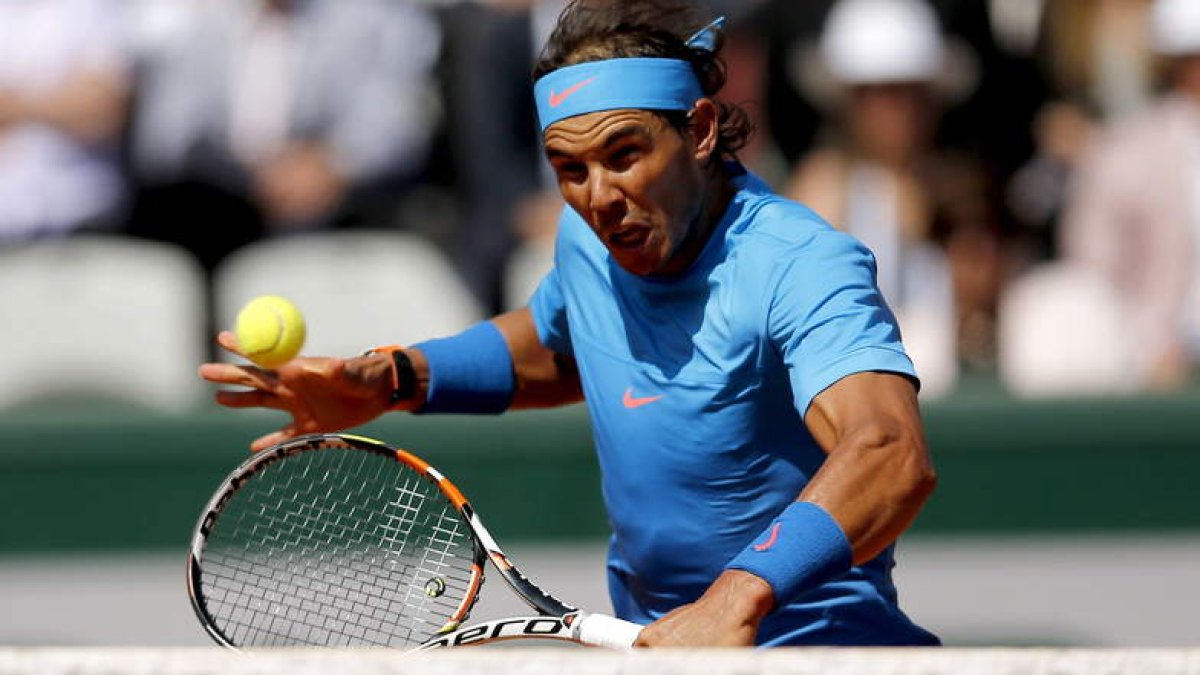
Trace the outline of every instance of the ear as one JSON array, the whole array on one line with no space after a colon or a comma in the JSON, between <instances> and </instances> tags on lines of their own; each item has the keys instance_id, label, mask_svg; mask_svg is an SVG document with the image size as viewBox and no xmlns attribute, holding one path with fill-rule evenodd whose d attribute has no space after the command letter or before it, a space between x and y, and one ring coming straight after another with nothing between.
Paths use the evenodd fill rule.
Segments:
<instances>
[{"instance_id":1,"label":"ear","mask_svg":"<svg viewBox=\"0 0 1200 675\"><path fill-rule=\"evenodd\" d=\"M693 157L702 164L707 163L716 151L719 137L719 110L715 102L709 98L700 98L689 113L689 133L694 146Z\"/></svg>"}]
</instances>

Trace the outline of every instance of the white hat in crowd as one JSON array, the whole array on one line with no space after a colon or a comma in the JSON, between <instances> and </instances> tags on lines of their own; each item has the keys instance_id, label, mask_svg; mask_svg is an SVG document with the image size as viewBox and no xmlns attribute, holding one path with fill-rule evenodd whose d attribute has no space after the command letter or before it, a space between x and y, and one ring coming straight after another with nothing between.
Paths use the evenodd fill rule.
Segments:
<instances>
[{"instance_id":1,"label":"white hat in crowd","mask_svg":"<svg viewBox=\"0 0 1200 675\"><path fill-rule=\"evenodd\" d=\"M1156 0L1151 8L1150 17L1150 43L1153 50L1161 55L1172 56L1200 53L1200 0Z\"/></svg>"},{"instance_id":2,"label":"white hat in crowd","mask_svg":"<svg viewBox=\"0 0 1200 675\"><path fill-rule=\"evenodd\" d=\"M909 82L929 83L939 94L951 99L963 97L973 88L975 81L974 62L962 45L946 43L934 11L925 0L841 0L831 10L817 46L803 45L794 51L792 62L793 78L805 94L819 102L828 102L838 94L837 89L847 86Z\"/></svg>"}]
</instances>

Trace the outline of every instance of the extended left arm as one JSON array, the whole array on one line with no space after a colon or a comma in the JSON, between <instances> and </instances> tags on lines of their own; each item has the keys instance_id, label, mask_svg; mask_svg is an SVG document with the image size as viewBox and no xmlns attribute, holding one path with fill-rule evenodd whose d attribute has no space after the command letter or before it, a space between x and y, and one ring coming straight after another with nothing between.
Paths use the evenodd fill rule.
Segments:
<instances>
[{"instance_id":1,"label":"extended left arm","mask_svg":"<svg viewBox=\"0 0 1200 675\"><path fill-rule=\"evenodd\" d=\"M936 478L925 444L914 385L904 377L889 373L864 372L845 377L814 398L805 419L810 432L829 457L798 497L798 501L814 503L828 513L848 540L853 564L861 564L877 556L908 527L934 488ZM761 620L777 603L771 584L743 569L730 569L721 574L697 602L679 608L647 627L638 639L639 646L723 646L752 645Z\"/></svg>"}]
</instances>

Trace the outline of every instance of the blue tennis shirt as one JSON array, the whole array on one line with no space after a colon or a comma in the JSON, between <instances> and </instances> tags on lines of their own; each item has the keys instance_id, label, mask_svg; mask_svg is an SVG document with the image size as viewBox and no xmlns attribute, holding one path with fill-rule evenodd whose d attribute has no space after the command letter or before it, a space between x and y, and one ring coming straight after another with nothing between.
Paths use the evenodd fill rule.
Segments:
<instances>
[{"instance_id":1,"label":"blue tennis shirt","mask_svg":"<svg viewBox=\"0 0 1200 675\"><path fill-rule=\"evenodd\" d=\"M701 254L688 271L672 278L637 277L619 267L579 215L567 207L560 219L554 266L529 302L541 342L556 352L573 355L579 367L601 470L603 495L613 531L608 563L611 596L617 616L645 624L699 597L735 555L747 546L801 491L826 458L805 427L802 417L814 396L844 376L861 371L891 371L915 378L914 368L902 348L896 322L876 288L874 258L861 243L829 226L811 210L773 194L760 179L744 172L734 179L738 191ZM908 620L899 609L890 576L892 548L874 560L776 610L761 625L759 644L937 644L937 639Z\"/></svg>"}]
</instances>

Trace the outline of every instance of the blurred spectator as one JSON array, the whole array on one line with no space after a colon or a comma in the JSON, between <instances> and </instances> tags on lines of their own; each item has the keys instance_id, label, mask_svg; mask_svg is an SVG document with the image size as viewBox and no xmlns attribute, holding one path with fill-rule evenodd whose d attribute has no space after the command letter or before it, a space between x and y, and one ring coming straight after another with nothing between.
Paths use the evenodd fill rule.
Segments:
<instances>
[{"instance_id":1,"label":"blurred spectator","mask_svg":"<svg viewBox=\"0 0 1200 675\"><path fill-rule=\"evenodd\" d=\"M546 181L541 174L544 162L536 126L530 79L534 58L565 0L507 0L485 3L460 3L447 12L447 98L451 148L464 209L453 255L468 285L490 312L504 309L505 264L518 240L538 239L548 230L552 233L557 211L547 220L521 205L539 201ZM544 198L561 208L561 199Z\"/></svg>"},{"instance_id":2,"label":"blurred spectator","mask_svg":"<svg viewBox=\"0 0 1200 675\"><path fill-rule=\"evenodd\" d=\"M1032 125L1036 112L1048 96L1047 84L1029 41L1034 40L1039 8L1055 0L929 0L939 17L946 36L969 45L978 86L960 101L948 101L938 126L938 146L951 148L973 155L996 181L1002 182L1029 158L1033 151Z\"/></svg>"},{"instance_id":3,"label":"blurred spectator","mask_svg":"<svg viewBox=\"0 0 1200 675\"><path fill-rule=\"evenodd\" d=\"M1054 97L1087 107L1102 118L1115 118L1143 109L1149 100L1152 92L1151 54L1144 28L1151 0L1043 0L1042 32L1039 51Z\"/></svg>"},{"instance_id":4,"label":"blurred spectator","mask_svg":"<svg viewBox=\"0 0 1200 675\"><path fill-rule=\"evenodd\" d=\"M117 139L125 121L128 71L120 20L122 5L112 0L0 0L0 245L84 228L109 226L120 203L123 187L116 159Z\"/></svg>"},{"instance_id":5,"label":"blurred spectator","mask_svg":"<svg viewBox=\"0 0 1200 675\"><path fill-rule=\"evenodd\" d=\"M1079 105L1066 101L1050 101L1039 110L1032 124L1035 151L1028 161L1015 172L1008 182L1005 198L1010 211L1023 230L1026 240L1029 262L1055 259L1059 256L1057 242L1060 217L1066 203L1068 188L1095 127L1095 122Z\"/></svg>"},{"instance_id":6,"label":"blurred spectator","mask_svg":"<svg viewBox=\"0 0 1200 675\"><path fill-rule=\"evenodd\" d=\"M133 140L133 167L142 187L130 228L136 234L179 242L191 248L210 269L229 251L260 236L331 226L353 214L355 208L391 191L423 170L432 129L431 78L440 43L439 29L429 12L417 3L390 0L148 0L141 15L143 39Z\"/></svg>"},{"instance_id":7,"label":"blurred spectator","mask_svg":"<svg viewBox=\"0 0 1200 675\"><path fill-rule=\"evenodd\" d=\"M1152 95L1152 56L1145 29L1150 0L1043 0L1023 23L1035 29L1022 36L1010 28L1009 41L1023 44L1035 57L1045 75L1048 101L1037 114L1032 127L1035 146L1032 158L1017 171L1008 187L1007 201L1013 213L1031 236L1033 251L1041 260L1057 258L1058 225L1070 180L1098 120L1112 120L1143 110ZM1010 2L1008 15L1021 14ZM1010 17L1008 24L1021 22L1020 17Z\"/></svg>"},{"instance_id":8,"label":"blurred spectator","mask_svg":"<svg viewBox=\"0 0 1200 675\"><path fill-rule=\"evenodd\" d=\"M1200 127L1200 4L1194 0L1156 0L1152 9L1149 33L1153 50L1161 57L1165 88L1152 107L1105 130L1083 160L1064 220L1061 245L1064 257L1101 273L1117 292L1127 324L1134 334L1124 347L1133 349L1136 360L1131 378L1146 388L1173 388L1187 380L1190 368L1200 361Z\"/></svg>"},{"instance_id":9,"label":"blurred spectator","mask_svg":"<svg viewBox=\"0 0 1200 675\"><path fill-rule=\"evenodd\" d=\"M1016 26L1015 31L1034 32L1028 39L1035 39L1044 0L922 0L934 10L945 35L970 45L978 81L976 88L960 100L945 101L935 143L940 147L952 147L974 156L1002 181L1030 156L1032 145L1029 123L1045 96L1045 85L1031 54L1007 36L1014 32L1013 23L1028 23L1032 12L1034 27ZM796 87L792 72L797 53L818 41L825 19L837 0L767 0L745 21L762 43L764 65L759 66L762 94L764 140L769 140L783 162L793 165L819 142L818 134L822 111L803 89Z\"/></svg>"},{"instance_id":10,"label":"blurred spectator","mask_svg":"<svg viewBox=\"0 0 1200 675\"><path fill-rule=\"evenodd\" d=\"M761 106L757 137L760 142L768 142L778 155L778 164L789 168L813 147L822 114L803 90L797 87L791 73L794 52L817 40L826 17L836 0L765 0L745 19L749 31L760 38L763 64L758 78L762 96L749 109ZM779 172L756 167L767 179L774 180Z\"/></svg>"},{"instance_id":11,"label":"blurred spectator","mask_svg":"<svg viewBox=\"0 0 1200 675\"><path fill-rule=\"evenodd\" d=\"M935 150L932 144L939 112L946 101L965 95L973 85L965 51L956 51L944 40L931 8L918 0L842 0L829 15L818 48L802 54L794 70L813 100L822 101L831 121L842 125L830 130L821 147L801 161L788 186L789 195L815 209L836 226L863 240L876 254L880 287L899 317L906 344L923 379L925 394L944 393L955 381L960 359L972 364L991 363L995 307L1002 271L996 202L985 174L966 158Z\"/></svg>"}]
</instances>

